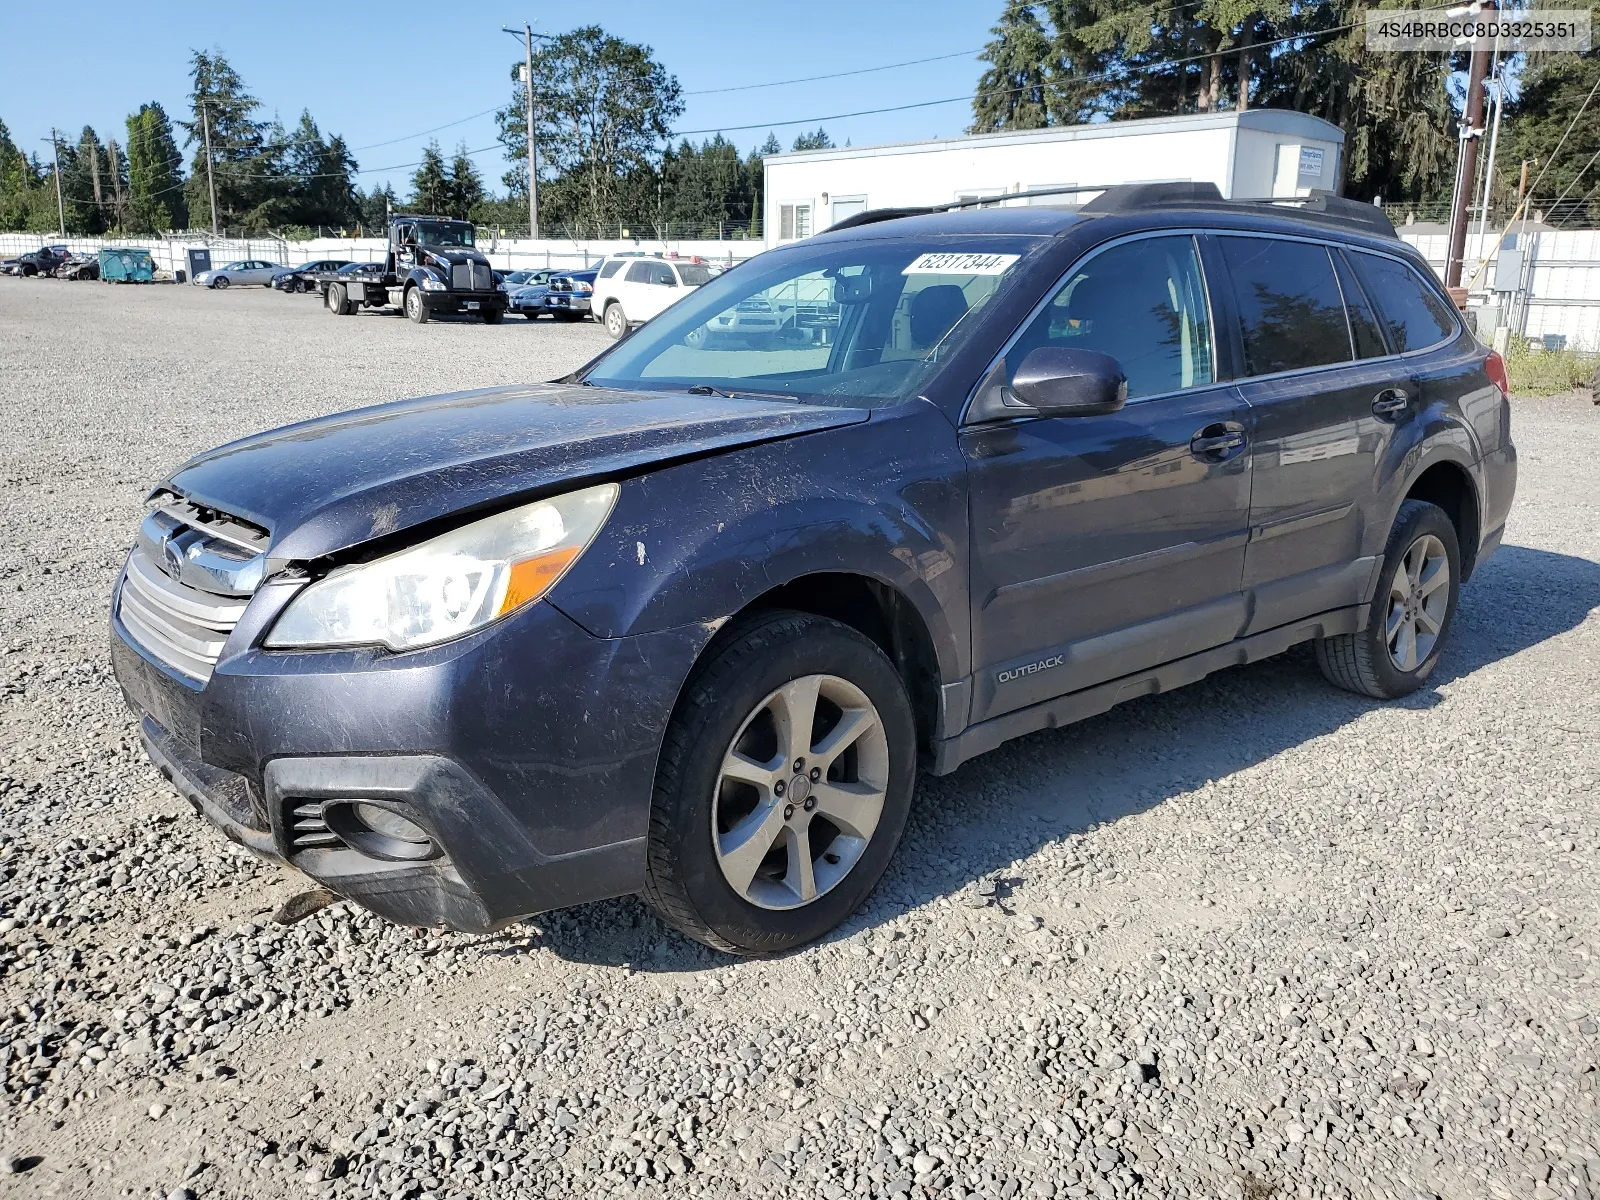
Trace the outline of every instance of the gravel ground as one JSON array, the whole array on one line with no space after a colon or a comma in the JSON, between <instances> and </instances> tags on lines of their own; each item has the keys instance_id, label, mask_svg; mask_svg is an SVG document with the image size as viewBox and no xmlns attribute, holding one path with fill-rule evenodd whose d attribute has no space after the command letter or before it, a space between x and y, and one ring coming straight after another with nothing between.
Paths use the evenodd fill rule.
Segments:
<instances>
[{"instance_id":1,"label":"gravel ground","mask_svg":"<svg viewBox=\"0 0 1600 1200\"><path fill-rule=\"evenodd\" d=\"M1430 687L1402 703L1378 706L1328 688L1301 651L1015 743L921 786L902 852L869 906L832 940L775 961L729 962L671 935L632 899L547 915L482 938L396 928L341 904L288 927L270 916L303 883L234 849L195 818L145 761L106 664L107 597L149 484L190 451L266 426L370 401L559 374L605 344L596 326L443 323L420 330L393 316L336 321L301 296L0 280L0 1057L0 1194L157 1197L872 1196L1580 1197L1600 1196L1600 882L1600 467L1600 410L1575 397L1516 402L1523 482L1507 545L1466 591L1452 646Z\"/></svg>"}]
</instances>

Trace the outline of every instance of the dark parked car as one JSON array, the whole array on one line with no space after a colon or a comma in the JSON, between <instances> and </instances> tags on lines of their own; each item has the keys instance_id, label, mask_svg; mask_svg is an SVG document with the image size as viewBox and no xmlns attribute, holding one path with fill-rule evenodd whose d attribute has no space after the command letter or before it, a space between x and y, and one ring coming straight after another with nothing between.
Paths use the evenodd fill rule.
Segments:
<instances>
[{"instance_id":1,"label":"dark parked car","mask_svg":"<svg viewBox=\"0 0 1600 1200\"><path fill-rule=\"evenodd\" d=\"M545 310L558 320L573 321L580 320L591 311L593 294L599 268L598 264L594 269L558 272L549 277L545 299Z\"/></svg>"},{"instance_id":2,"label":"dark parked car","mask_svg":"<svg viewBox=\"0 0 1600 1200\"><path fill-rule=\"evenodd\" d=\"M192 458L159 485L112 599L112 658L153 760L226 835L397 921L485 931L535 911L636 891L683 933L730 952L771 953L818 937L849 916L878 881L903 831L918 769L941 774L1012 737L1074 721L1308 641L1329 680L1369 698L1399 698L1424 684L1447 646L1460 587L1500 542L1516 479L1503 364L1468 333L1426 264L1371 207L1319 197L1304 212L1222 199L1196 184L1113 188L1084 207L867 213L721 274L567 378L365 408L261 434ZM832 337L727 352L706 345L705 326L752 298L838 308Z\"/></svg>"},{"instance_id":3,"label":"dark parked car","mask_svg":"<svg viewBox=\"0 0 1600 1200\"><path fill-rule=\"evenodd\" d=\"M64 244L44 246L38 250L25 253L12 260L7 260L7 269L9 273L24 277L30 277L42 275L51 276L73 256Z\"/></svg>"},{"instance_id":4,"label":"dark parked car","mask_svg":"<svg viewBox=\"0 0 1600 1200\"><path fill-rule=\"evenodd\" d=\"M350 260L329 259L309 262L296 267L283 269L272 276L271 285L274 289L290 293L319 291L315 275L320 272L336 271L350 264Z\"/></svg>"},{"instance_id":5,"label":"dark parked car","mask_svg":"<svg viewBox=\"0 0 1600 1200\"><path fill-rule=\"evenodd\" d=\"M508 278L504 286L509 295L509 311L522 314L529 320L533 320L549 311L545 305L550 279L557 272L547 269L514 272Z\"/></svg>"}]
</instances>

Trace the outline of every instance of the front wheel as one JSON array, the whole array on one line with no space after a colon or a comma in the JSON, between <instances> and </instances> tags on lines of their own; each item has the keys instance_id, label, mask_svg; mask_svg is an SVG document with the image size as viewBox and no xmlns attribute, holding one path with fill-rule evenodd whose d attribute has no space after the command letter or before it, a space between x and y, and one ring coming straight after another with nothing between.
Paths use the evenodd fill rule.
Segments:
<instances>
[{"instance_id":1,"label":"front wheel","mask_svg":"<svg viewBox=\"0 0 1600 1200\"><path fill-rule=\"evenodd\" d=\"M904 830L915 779L916 727L903 681L876 643L842 623L809 614L776 611L759 618L732 636L696 670L669 728L658 768L647 843L646 903L679 931L716 949L741 954L779 953L823 936L854 913L882 876Z\"/></svg>"},{"instance_id":2,"label":"front wheel","mask_svg":"<svg viewBox=\"0 0 1600 1200\"><path fill-rule=\"evenodd\" d=\"M505 314L504 310L496 308L486 308L481 311L480 315L483 323L493 325L499 324L503 321Z\"/></svg>"},{"instance_id":3,"label":"front wheel","mask_svg":"<svg viewBox=\"0 0 1600 1200\"><path fill-rule=\"evenodd\" d=\"M230 285L230 281L225 275L214 280L211 286L216 289L226 290Z\"/></svg>"},{"instance_id":4,"label":"front wheel","mask_svg":"<svg viewBox=\"0 0 1600 1200\"><path fill-rule=\"evenodd\" d=\"M629 323L621 304L614 301L605 308L603 320L606 331L612 339L619 340L628 333Z\"/></svg>"},{"instance_id":5,"label":"front wheel","mask_svg":"<svg viewBox=\"0 0 1600 1200\"><path fill-rule=\"evenodd\" d=\"M428 322L429 318L428 309L421 296L420 288L414 286L407 289L404 296L403 306L406 316L413 322L420 325Z\"/></svg>"},{"instance_id":6,"label":"front wheel","mask_svg":"<svg viewBox=\"0 0 1600 1200\"><path fill-rule=\"evenodd\" d=\"M1322 639L1316 643L1316 658L1325 678L1341 688L1378 699L1394 699L1420 688L1438 664L1457 608L1461 575L1461 557L1454 525L1440 507L1417 499L1403 502L1388 540L1376 594L1370 604L1366 628L1360 632Z\"/></svg>"}]
</instances>

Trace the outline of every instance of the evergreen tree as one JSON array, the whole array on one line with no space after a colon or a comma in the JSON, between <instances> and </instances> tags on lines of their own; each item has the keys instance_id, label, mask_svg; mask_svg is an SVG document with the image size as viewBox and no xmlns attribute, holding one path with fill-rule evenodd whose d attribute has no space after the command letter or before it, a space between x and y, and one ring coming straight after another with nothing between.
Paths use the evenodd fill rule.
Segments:
<instances>
[{"instance_id":1,"label":"evergreen tree","mask_svg":"<svg viewBox=\"0 0 1600 1200\"><path fill-rule=\"evenodd\" d=\"M107 228L106 200L109 189L109 171L104 148L92 127L85 126L76 145L69 147L64 141L62 147L62 191L68 232L92 236L103 233Z\"/></svg>"},{"instance_id":2,"label":"evergreen tree","mask_svg":"<svg viewBox=\"0 0 1600 1200\"><path fill-rule=\"evenodd\" d=\"M979 57L990 65L980 78L973 104L973 121L969 131L975 133L1006 129L1032 129L1044 127L1050 120L1047 105L1048 69L1053 57L1049 37L1038 15L1036 0L1008 0L999 22L991 31L994 37Z\"/></svg>"},{"instance_id":3,"label":"evergreen tree","mask_svg":"<svg viewBox=\"0 0 1600 1200\"><path fill-rule=\"evenodd\" d=\"M448 215L453 202L451 180L438 144L436 140L430 142L424 150L423 158L412 179L412 195L408 206L419 214Z\"/></svg>"},{"instance_id":4,"label":"evergreen tree","mask_svg":"<svg viewBox=\"0 0 1600 1200\"><path fill-rule=\"evenodd\" d=\"M389 213L401 207L392 186L386 182L381 186L374 186L371 191L363 194L358 190L355 194L359 219L369 236L380 235L386 228L386 223Z\"/></svg>"},{"instance_id":5,"label":"evergreen tree","mask_svg":"<svg viewBox=\"0 0 1600 1200\"><path fill-rule=\"evenodd\" d=\"M220 228L243 229L259 228L251 215L272 195L275 185L267 141L272 124L254 119L259 104L221 53L191 52L192 90L190 94L192 119L181 124L194 151L186 192L187 208L200 224L210 224L211 216L207 177L207 125L216 197L216 219Z\"/></svg>"},{"instance_id":6,"label":"evergreen tree","mask_svg":"<svg viewBox=\"0 0 1600 1200\"><path fill-rule=\"evenodd\" d=\"M128 229L137 232L157 233L183 228L185 224L184 184L181 172L182 156L177 146L170 121L160 103L150 102L127 118L128 144Z\"/></svg>"},{"instance_id":7,"label":"evergreen tree","mask_svg":"<svg viewBox=\"0 0 1600 1200\"><path fill-rule=\"evenodd\" d=\"M796 152L827 149L833 148L834 144L824 128L819 127L816 131L800 134L795 140L792 147L792 151Z\"/></svg>"},{"instance_id":8,"label":"evergreen tree","mask_svg":"<svg viewBox=\"0 0 1600 1200\"><path fill-rule=\"evenodd\" d=\"M1600 48L1583 53L1546 53L1531 61L1514 102L1508 103L1496 169L1497 212L1508 219L1516 205L1515 195L1522 160L1533 160L1529 183L1539 185L1529 207L1546 212L1548 219L1564 225L1600 221L1600 146L1600 94L1596 94L1575 125L1573 119L1600 81ZM1565 198L1555 210L1551 204L1565 193ZM1571 125L1564 144L1560 140Z\"/></svg>"},{"instance_id":9,"label":"evergreen tree","mask_svg":"<svg viewBox=\"0 0 1600 1200\"><path fill-rule=\"evenodd\" d=\"M488 197L480 174L468 155L465 141L459 143L454 157L450 165L448 187L449 207L445 210L449 216L464 220L468 219L473 209Z\"/></svg>"},{"instance_id":10,"label":"evergreen tree","mask_svg":"<svg viewBox=\"0 0 1600 1200\"><path fill-rule=\"evenodd\" d=\"M0 120L0 230L32 230L34 226L31 219L36 204L35 195L42 185L36 169L27 156L19 150L4 123Z\"/></svg>"}]
</instances>

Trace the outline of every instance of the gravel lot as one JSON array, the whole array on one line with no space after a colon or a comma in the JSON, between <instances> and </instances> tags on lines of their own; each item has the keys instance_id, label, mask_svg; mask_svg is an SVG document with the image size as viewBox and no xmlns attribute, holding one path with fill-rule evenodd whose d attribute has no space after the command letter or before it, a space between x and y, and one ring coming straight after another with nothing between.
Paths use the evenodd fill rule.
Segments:
<instances>
[{"instance_id":1,"label":"gravel lot","mask_svg":"<svg viewBox=\"0 0 1600 1200\"><path fill-rule=\"evenodd\" d=\"M340 904L290 927L270 916L304 882L242 854L201 823L146 762L106 664L107 597L149 485L190 452L250 431L365 402L560 374L606 344L599 327L331 318L307 297L0 279L0 1050L5 1066L0 1197L825 1196L1591 1197L1600 1195L1600 879L1600 411L1576 396L1516 403L1523 478L1507 546L1466 590L1453 644L1431 686L1403 703L1380 706L1328 688L1301 651L1015 743L921 787L904 847L868 909L828 943L774 961L729 962L668 933L632 899L547 915L484 939L396 928Z\"/></svg>"}]
</instances>

